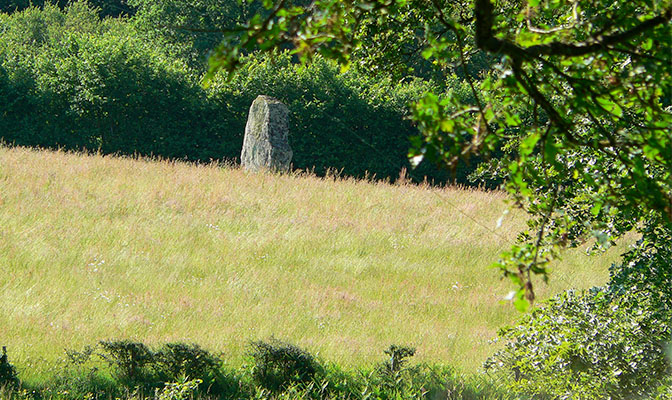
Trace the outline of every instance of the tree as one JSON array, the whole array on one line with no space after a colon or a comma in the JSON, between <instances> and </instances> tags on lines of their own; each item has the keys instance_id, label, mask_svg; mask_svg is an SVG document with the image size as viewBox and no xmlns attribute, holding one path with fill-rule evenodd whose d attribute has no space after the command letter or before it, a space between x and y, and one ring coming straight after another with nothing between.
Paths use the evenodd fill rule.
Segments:
<instances>
[{"instance_id":1,"label":"tree","mask_svg":"<svg viewBox=\"0 0 672 400\"><path fill-rule=\"evenodd\" d=\"M102 17L107 16L117 17L123 15L133 15L135 11L133 7L130 6L126 0L88 0L89 4L97 9L98 14ZM5 2L0 6L0 12L9 13L21 11L30 7L42 7L47 4L55 5L61 8L65 8L73 1L67 0L16 0Z\"/></svg>"},{"instance_id":2,"label":"tree","mask_svg":"<svg viewBox=\"0 0 672 400\"><path fill-rule=\"evenodd\" d=\"M153 41L161 43L162 48L169 49L179 57L188 60L190 65L199 71L204 68L207 53L222 40L222 29L232 29L243 23L257 11L261 6L242 2L223 0L198 0L194 1L176 0L128 0L128 4L138 10L133 20L139 30L148 34L152 37Z\"/></svg>"},{"instance_id":3,"label":"tree","mask_svg":"<svg viewBox=\"0 0 672 400\"><path fill-rule=\"evenodd\" d=\"M416 164L424 159L446 165L454 164L458 159L503 150L505 155L482 167L482 172L506 177L505 187L529 214L529 229L521 234L520 241L502 256L497 265L518 287L514 303L519 309L526 309L534 300L532 273L547 278L547 265L566 246L577 246L595 238L596 247L607 247L626 232L634 230L672 229L672 57L670 24L672 4L669 0L628 1L624 0L428 0L316 0L307 6L288 0L263 0L263 10L252 17L246 25L225 31L225 39L210 58L210 76L220 70L234 71L243 52L291 46L303 62L317 53L341 63L345 68L385 60L391 69L410 61L437 74L459 73L467 80L474 99L468 105L449 95L428 93L413 106L413 117L421 131L408 155ZM498 60L489 69L473 67L476 58Z\"/></svg>"}]
</instances>

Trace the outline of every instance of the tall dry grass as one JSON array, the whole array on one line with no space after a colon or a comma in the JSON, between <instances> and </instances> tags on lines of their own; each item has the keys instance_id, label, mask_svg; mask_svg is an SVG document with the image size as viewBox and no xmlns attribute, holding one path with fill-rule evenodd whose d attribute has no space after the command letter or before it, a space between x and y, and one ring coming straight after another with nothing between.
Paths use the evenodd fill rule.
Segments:
<instances>
[{"instance_id":1,"label":"tall dry grass","mask_svg":"<svg viewBox=\"0 0 672 400\"><path fill-rule=\"evenodd\" d=\"M496 230L497 221L507 207L503 193L465 189L424 187L316 177L305 174L278 175L249 174L235 168L6 148L0 148L0 343L8 346L13 360L23 375L38 375L63 354L63 348L77 348L107 338L136 338L151 344L172 341L196 342L207 348L223 351L233 363L241 362L248 341L273 336L296 343L344 365L358 365L380 359L383 350L393 343L415 345L421 360L452 364L467 372L474 371L497 344L490 343L499 327L515 322L521 315L502 299L512 287L489 267L499 252L512 243L524 217L513 210ZM585 288L606 281L608 266L619 253L615 250L601 257L586 257L579 251L567 253L551 275L550 285L538 284L541 298L568 288Z\"/></svg>"}]
</instances>

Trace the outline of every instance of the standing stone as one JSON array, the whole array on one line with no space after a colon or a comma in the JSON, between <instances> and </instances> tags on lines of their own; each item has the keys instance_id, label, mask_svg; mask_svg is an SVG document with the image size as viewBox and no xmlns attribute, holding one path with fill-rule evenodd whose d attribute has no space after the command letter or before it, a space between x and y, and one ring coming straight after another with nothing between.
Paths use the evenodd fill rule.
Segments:
<instances>
[{"instance_id":1,"label":"standing stone","mask_svg":"<svg viewBox=\"0 0 672 400\"><path fill-rule=\"evenodd\" d=\"M245 170L253 171L266 170L285 172L289 170L291 160L293 153L288 142L288 109L283 103L276 99L268 96L260 95L252 102L246 126L241 158L242 165Z\"/></svg>"}]
</instances>

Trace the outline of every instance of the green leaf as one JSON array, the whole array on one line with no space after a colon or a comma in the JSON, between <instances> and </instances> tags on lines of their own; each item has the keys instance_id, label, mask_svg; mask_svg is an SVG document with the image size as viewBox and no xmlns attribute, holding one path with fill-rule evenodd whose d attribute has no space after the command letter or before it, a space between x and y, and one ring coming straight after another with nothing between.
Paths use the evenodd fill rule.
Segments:
<instances>
[{"instance_id":1,"label":"green leaf","mask_svg":"<svg viewBox=\"0 0 672 400\"><path fill-rule=\"evenodd\" d=\"M544 156L546 161L550 163L554 163L556 161L556 157L559 151L558 147L553 139L546 139L544 145Z\"/></svg>"},{"instance_id":2,"label":"green leaf","mask_svg":"<svg viewBox=\"0 0 672 400\"><path fill-rule=\"evenodd\" d=\"M528 311L528 310L530 306L529 300L525 299L524 293L525 294L523 289L517 291L514 297L513 302L515 308L519 311L524 313Z\"/></svg>"},{"instance_id":3,"label":"green leaf","mask_svg":"<svg viewBox=\"0 0 672 400\"><path fill-rule=\"evenodd\" d=\"M597 216L599 214L602 207L602 204L600 203L596 203L591 209L591 213L593 216Z\"/></svg>"},{"instance_id":4,"label":"green leaf","mask_svg":"<svg viewBox=\"0 0 672 400\"><path fill-rule=\"evenodd\" d=\"M434 53L434 49L430 47L425 49L421 52L421 54L424 59L428 59L432 57Z\"/></svg>"},{"instance_id":5,"label":"green leaf","mask_svg":"<svg viewBox=\"0 0 672 400\"><path fill-rule=\"evenodd\" d=\"M440 127L443 132L449 133L453 131L455 124L456 123L452 120L442 120L440 124Z\"/></svg>"},{"instance_id":6,"label":"green leaf","mask_svg":"<svg viewBox=\"0 0 672 400\"><path fill-rule=\"evenodd\" d=\"M534 148L539 140L540 140L541 136L539 132L534 132L527 137L521 142L520 149L521 155L528 156L533 152Z\"/></svg>"},{"instance_id":7,"label":"green leaf","mask_svg":"<svg viewBox=\"0 0 672 400\"><path fill-rule=\"evenodd\" d=\"M608 99L602 98L603 97L599 97L596 99L600 106L608 112L618 117L622 117L623 115L623 111L621 107L616 103Z\"/></svg>"}]
</instances>

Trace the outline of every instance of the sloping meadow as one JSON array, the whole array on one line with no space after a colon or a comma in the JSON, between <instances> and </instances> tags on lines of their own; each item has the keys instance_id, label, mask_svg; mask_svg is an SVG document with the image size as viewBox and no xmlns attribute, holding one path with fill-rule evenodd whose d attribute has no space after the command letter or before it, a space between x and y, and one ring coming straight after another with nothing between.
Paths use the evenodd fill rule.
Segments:
<instances>
[{"instance_id":1,"label":"sloping meadow","mask_svg":"<svg viewBox=\"0 0 672 400\"><path fill-rule=\"evenodd\" d=\"M153 345L176 341L197 343L206 348L222 352L232 364L242 363L248 342L275 337L301 346L320 356L347 366L363 365L379 360L381 352L392 344L415 346L417 360L447 364L472 372L499 346L491 342L498 328L521 318L509 302L502 301L510 288L489 265L513 241L523 221L514 209L497 224L507 207L503 193L401 184L394 185L350 179L320 178L301 172L285 175L249 174L232 167L31 150L0 147L0 344L7 345L21 374L39 374L64 355L63 349L78 349L102 339L134 339ZM565 254L564 261L555 266L549 285L538 284L539 299L569 288L584 288L603 283L617 250L604 257L589 258L578 251Z\"/></svg>"}]
</instances>

